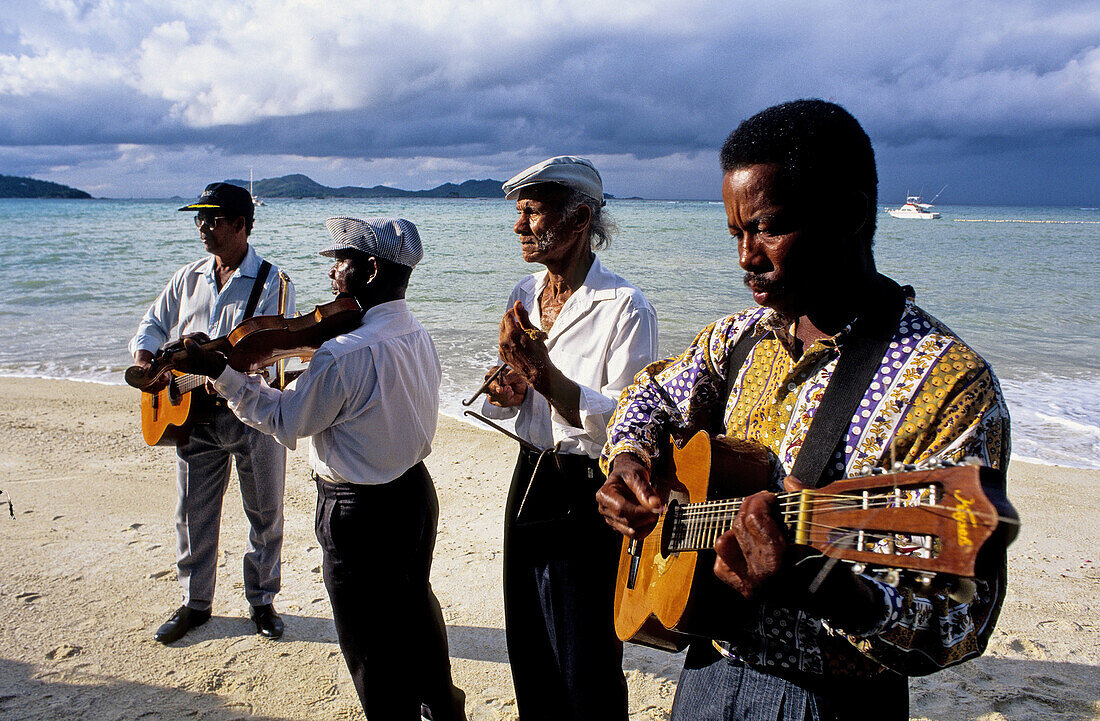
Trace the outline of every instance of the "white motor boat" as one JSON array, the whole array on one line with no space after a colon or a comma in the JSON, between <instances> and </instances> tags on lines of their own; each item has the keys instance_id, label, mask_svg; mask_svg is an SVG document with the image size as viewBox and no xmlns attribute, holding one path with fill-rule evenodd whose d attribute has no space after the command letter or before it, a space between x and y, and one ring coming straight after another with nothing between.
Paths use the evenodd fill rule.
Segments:
<instances>
[{"instance_id":1,"label":"white motor boat","mask_svg":"<svg viewBox=\"0 0 1100 721\"><path fill-rule=\"evenodd\" d=\"M893 217L904 219L937 219L941 217L940 213L930 210L934 207L932 204L920 202L920 196L908 196L905 204L898 208L886 208L886 212Z\"/></svg>"}]
</instances>

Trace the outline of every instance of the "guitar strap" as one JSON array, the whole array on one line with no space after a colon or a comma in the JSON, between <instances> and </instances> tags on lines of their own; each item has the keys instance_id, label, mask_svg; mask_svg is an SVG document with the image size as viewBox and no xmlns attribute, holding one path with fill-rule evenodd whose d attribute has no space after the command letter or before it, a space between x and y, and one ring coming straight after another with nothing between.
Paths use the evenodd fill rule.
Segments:
<instances>
[{"instance_id":1,"label":"guitar strap","mask_svg":"<svg viewBox=\"0 0 1100 721\"><path fill-rule=\"evenodd\" d=\"M260 295L272 266L269 261L264 260L259 267L245 311L242 321L252 317L257 307Z\"/></svg>"},{"instance_id":2,"label":"guitar strap","mask_svg":"<svg viewBox=\"0 0 1100 721\"><path fill-rule=\"evenodd\" d=\"M856 321L848 338L844 343L834 372L819 404L790 474L808 487L814 488L820 485L825 468L851 423L851 419L886 353L905 307L905 291L893 281L883 278L890 284L885 294L888 299L881 312ZM727 370L727 387L732 394L733 380L756 343L772 335L752 336L746 331L732 349Z\"/></svg>"}]
</instances>

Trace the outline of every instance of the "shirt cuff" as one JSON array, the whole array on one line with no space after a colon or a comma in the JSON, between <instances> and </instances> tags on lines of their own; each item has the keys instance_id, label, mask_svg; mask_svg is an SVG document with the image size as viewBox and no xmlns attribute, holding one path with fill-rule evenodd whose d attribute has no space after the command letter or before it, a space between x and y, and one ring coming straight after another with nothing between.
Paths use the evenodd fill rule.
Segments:
<instances>
[{"instance_id":1,"label":"shirt cuff","mask_svg":"<svg viewBox=\"0 0 1100 721\"><path fill-rule=\"evenodd\" d=\"M222 372L214 381L214 387L216 391L226 399L231 399L240 394L246 384L246 375L226 365L225 369Z\"/></svg>"},{"instance_id":2,"label":"shirt cuff","mask_svg":"<svg viewBox=\"0 0 1100 721\"><path fill-rule=\"evenodd\" d=\"M867 628L855 630L844 629L844 634L850 638L860 640L872 637L894 628L902 619L904 595L892 586L862 574L860 577L879 590L882 596L882 612L874 624Z\"/></svg>"},{"instance_id":3,"label":"shirt cuff","mask_svg":"<svg viewBox=\"0 0 1100 721\"><path fill-rule=\"evenodd\" d=\"M652 458L649 452L642 446L636 442L631 440L625 440L605 448L605 452L603 456L600 460L601 469L606 475L610 473L611 467L616 456L625 453L631 453L640 458L646 467L652 468Z\"/></svg>"}]
</instances>

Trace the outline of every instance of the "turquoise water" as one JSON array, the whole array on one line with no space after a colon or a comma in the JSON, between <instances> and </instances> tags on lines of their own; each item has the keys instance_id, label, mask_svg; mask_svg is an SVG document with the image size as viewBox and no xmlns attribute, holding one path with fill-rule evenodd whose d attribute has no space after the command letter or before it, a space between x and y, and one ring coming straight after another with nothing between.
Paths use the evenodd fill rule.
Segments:
<instances>
[{"instance_id":1,"label":"turquoise water","mask_svg":"<svg viewBox=\"0 0 1100 721\"><path fill-rule=\"evenodd\" d=\"M1009 400L1014 426L1013 443L1016 457L1100 469L1100 327L1100 285L1093 258L1100 247L1100 212L1096 209L940 206L944 218L934 221L898 220L880 212L875 254L881 271L916 288L919 303L962 336L995 366ZM120 384L129 359L125 346L143 312L176 268L204 253L189 214L175 212L181 201L84 201L0 200L0 374L74 378ZM514 209L509 202L484 200L275 200L258 209L252 244L289 272L297 287L299 311L330 300L327 260L315 254L328 238L322 220L333 215L399 215L418 223L427 253L414 274L409 293L410 306L436 339L444 368L443 411L460 416L460 399L470 394L495 356L496 329L507 295L519 276L534 269L522 262L513 232ZM676 354L707 322L753 302L742 284L722 205L710 202L612 201L608 207L621 230L602 261L641 288L659 312L661 354Z\"/></svg>"}]
</instances>

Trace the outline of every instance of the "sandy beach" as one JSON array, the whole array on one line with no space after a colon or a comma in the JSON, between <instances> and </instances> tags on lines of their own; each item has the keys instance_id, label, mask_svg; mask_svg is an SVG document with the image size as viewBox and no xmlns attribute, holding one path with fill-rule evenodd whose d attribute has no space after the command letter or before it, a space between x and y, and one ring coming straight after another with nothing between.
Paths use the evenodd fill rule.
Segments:
<instances>
[{"instance_id":1,"label":"sandy beach","mask_svg":"<svg viewBox=\"0 0 1100 721\"><path fill-rule=\"evenodd\" d=\"M339 651L319 566L321 557L313 532L314 494L302 450L289 454L282 592L275 602L286 623L286 636L275 642L259 637L248 619L240 572L246 525L233 481L225 500L218 585L212 620L169 648L152 641L152 633L180 602L174 572L173 449L146 447L139 432L136 390L125 387L63 381L0 378L0 489L13 500L15 518L0 514L0 719L354 719L363 716ZM913 718L944 719L1100 719L1100 512L1100 472L1014 462L1010 470L1009 492L1023 519L1022 533L1010 551L1010 585L1005 607L987 653L981 659L911 683ZM514 457L512 440L444 417L427 463L440 494L441 514L432 580L447 620L455 682L467 692L467 714L471 720L516 718L504 639L501 582L502 507ZM667 719L682 657L628 645L625 660L632 719Z\"/></svg>"}]
</instances>

